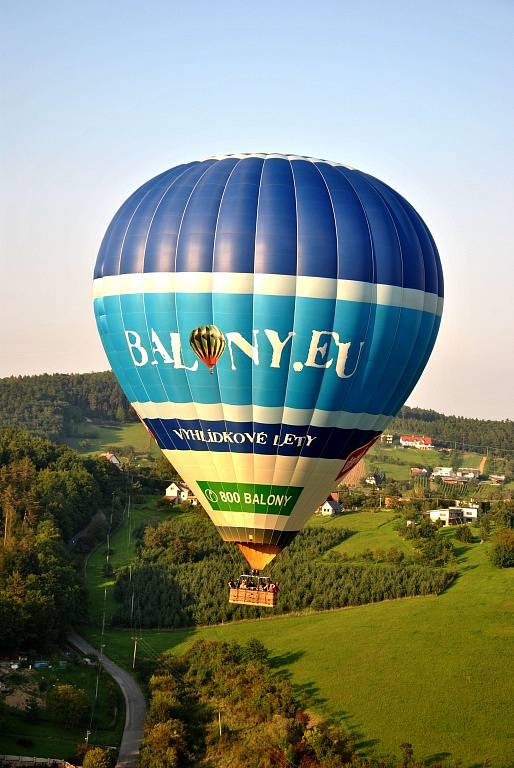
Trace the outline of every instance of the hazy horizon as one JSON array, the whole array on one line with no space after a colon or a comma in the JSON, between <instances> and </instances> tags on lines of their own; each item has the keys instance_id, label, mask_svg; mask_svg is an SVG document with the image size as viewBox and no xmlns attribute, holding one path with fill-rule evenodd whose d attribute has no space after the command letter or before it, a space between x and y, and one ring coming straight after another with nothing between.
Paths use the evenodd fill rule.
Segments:
<instances>
[{"instance_id":1,"label":"hazy horizon","mask_svg":"<svg viewBox=\"0 0 514 768\"><path fill-rule=\"evenodd\" d=\"M514 122L512 48L514 5L508 2L398 3L386 6L376 0L355 7L338 2L273 5L267 1L251 12L233 1L216 8L201 2L186 7L154 1L143 7L133 2L83 5L58 1L42 5L32 1L3 6L1 163L5 180L0 196L2 298L0 314L5 339L0 364L0 376L61 372L87 372L109 368L95 325L91 299L93 266L106 227L121 203L144 181L179 163L221 153L260 151L295 153L345 162L387 182L408 199L425 219L439 248L445 276L445 303L440 334L428 366L406 404L456 415L496 419L514 419L514 395L511 215L513 204L514 151L512 137Z\"/></svg>"}]
</instances>

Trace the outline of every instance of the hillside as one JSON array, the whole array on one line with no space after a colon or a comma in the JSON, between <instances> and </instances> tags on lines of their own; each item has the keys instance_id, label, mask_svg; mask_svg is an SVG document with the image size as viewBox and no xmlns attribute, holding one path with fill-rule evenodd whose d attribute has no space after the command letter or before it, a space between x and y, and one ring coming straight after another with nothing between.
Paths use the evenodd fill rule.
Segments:
<instances>
[{"instance_id":1,"label":"hillside","mask_svg":"<svg viewBox=\"0 0 514 768\"><path fill-rule=\"evenodd\" d=\"M354 734L363 752L398 754L401 742L412 742L417 755L436 765L455 765L450 760L460 758L466 768L487 763L495 768L504 767L512 752L512 680L503 672L510 664L512 637L509 615L512 573L494 568L487 557L489 544L480 543L477 536L472 544L456 543L458 579L441 595L389 601L331 611L312 612L175 630L144 630L136 620L135 628L139 637L137 670L142 674L164 649L180 655L198 638L245 642L255 636L271 649L273 667L291 680L313 714L337 717ZM336 547L339 555L354 556L368 548L375 552L394 546L410 551L411 545L395 533L393 512L367 512L331 519L314 519L312 525L329 531L343 527L351 530L353 534ZM100 644L105 587L108 624L115 607L114 592L115 577L106 579L102 572L105 557L99 548L88 561L87 584L92 600L92 623L84 632L93 643ZM126 533L145 520L163 519L167 513L154 511L147 503L135 506L132 520L127 520L112 539L112 562L115 574L135 557L135 540ZM121 629L110 626L103 637L109 656L126 668L131 669L134 628ZM453 539L453 530L443 534Z\"/></svg>"},{"instance_id":2,"label":"hillside","mask_svg":"<svg viewBox=\"0 0 514 768\"><path fill-rule=\"evenodd\" d=\"M134 422L136 418L112 373L108 371L88 374L48 374L0 378L0 425L26 429L35 434L62 442L75 439L75 447L87 450L98 450L98 438L95 421L102 425L120 425L126 422ZM456 448L462 451L469 449L480 453L487 449L500 455L511 451L514 444L514 422L510 420L496 421L466 418L452 415L448 416L434 411L404 406L388 427L393 434L419 434L431 436L437 446ZM77 444L83 439L84 445Z\"/></svg>"},{"instance_id":3,"label":"hillside","mask_svg":"<svg viewBox=\"0 0 514 768\"><path fill-rule=\"evenodd\" d=\"M136 418L111 372L101 372L86 374L45 374L33 376L19 376L0 379L0 426L8 426L27 430L33 434L60 442L65 442L67 438L79 436L87 429L88 421L93 419L105 422L115 422L122 423Z\"/></svg>"}]
</instances>

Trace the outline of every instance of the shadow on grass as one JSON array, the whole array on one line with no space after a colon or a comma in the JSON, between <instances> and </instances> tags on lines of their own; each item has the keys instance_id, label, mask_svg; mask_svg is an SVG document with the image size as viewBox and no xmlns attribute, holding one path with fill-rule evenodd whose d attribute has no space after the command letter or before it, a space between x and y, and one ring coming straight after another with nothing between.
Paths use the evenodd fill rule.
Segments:
<instances>
[{"instance_id":1,"label":"shadow on grass","mask_svg":"<svg viewBox=\"0 0 514 768\"><path fill-rule=\"evenodd\" d=\"M327 719L343 724L352 735L355 740L355 748L360 755L366 757L376 757L375 749L380 743L379 739L368 738L363 730L362 724L354 721L352 716L347 712L343 710L337 710L333 717Z\"/></svg>"},{"instance_id":2,"label":"shadow on grass","mask_svg":"<svg viewBox=\"0 0 514 768\"><path fill-rule=\"evenodd\" d=\"M278 655L271 657L270 662L270 666L276 669L287 666L297 661L305 655L305 651L296 651L294 652L288 652Z\"/></svg>"},{"instance_id":3,"label":"shadow on grass","mask_svg":"<svg viewBox=\"0 0 514 768\"><path fill-rule=\"evenodd\" d=\"M452 756L451 752L443 751L441 752L435 753L424 758L424 763L428 766L436 765L440 765L440 761L446 760Z\"/></svg>"},{"instance_id":4,"label":"shadow on grass","mask_svg":"<svg viewBox=\"0 0 514 768\"><path fill-rule=\"evenodd\" d=\"M319 688L311 681L300 683L292 681L292 674L289 668L290 665L295 663L305 655L305 651L297 651L295 652L289 652L271 657L270 662L271 668L275 670L278 677L290 681L293 687L294 692L298 697L304 709L320 707L327 701L319 696Z\"/></svg>"}]
</instances>

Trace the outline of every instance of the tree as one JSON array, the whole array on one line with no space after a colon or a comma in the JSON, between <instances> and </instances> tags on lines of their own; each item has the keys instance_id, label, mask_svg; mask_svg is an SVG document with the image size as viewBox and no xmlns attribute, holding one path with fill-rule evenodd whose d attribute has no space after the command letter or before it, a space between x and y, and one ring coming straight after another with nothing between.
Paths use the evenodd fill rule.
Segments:
<instances>
[{"instance_id":1,"label":"tree","mask_svg":"<svg viewBox=\"0 0 514 768\"><path fill-rule=\"evenodd\" d=\"M455 537L458 541L462 542L469 543L473 541L473 536L470 527L467 525L462 525L457 527Z\"/></svg>"},{"instance_id":2,"label":"tree","mask_svg":"<svg viewBox=\"0 0 514 768\"><path fill-rule=\"evenodd\" d=\"M47 710L52 718L55 721L71 727L79 725L86 715L89 709L89 701L86 693L84 690L68 684L61 684L53 687L47 695Z\"/></svg>"},{"instance_id":3,"label":"tree","mask_svg":"<svg viewBox=\"0 0 514 768\"><path fill-rule=\"evenodd\" d=\"M184 724L179 719L170 719L163 722L158 723L151 728L144 740L141 750L139 763L142 768L178 768L187 764L186 757L187 753Z\"/></svg>"},{"instance_id":4,"label":"tree","mask_svg":"<svg viewBox=\"0 0 514 768\"><path fill-rule=\"evenodd\" d=\"M83 760L83 768L114 768L114 763L113 755L111 752L100 747L94 747L87 750Z\"/></svg>"},{"instance_id":5,"label":"tree","mask_svg":"<svg viewBox=\"0 0 514 768\"><path fill-rule=\"evenodd\" d=\"M514 567L514 531L511 529L506 529L501 531L500 531L495 535L492 548L490 554L491 561L496 567L505 568Z\"/></svg>"}]
</instances>

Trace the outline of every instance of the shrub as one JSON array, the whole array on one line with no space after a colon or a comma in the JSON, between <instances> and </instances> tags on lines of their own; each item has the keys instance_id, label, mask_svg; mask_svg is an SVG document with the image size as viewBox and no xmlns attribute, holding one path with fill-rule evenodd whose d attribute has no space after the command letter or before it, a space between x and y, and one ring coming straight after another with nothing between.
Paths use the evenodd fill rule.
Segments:
<instances>
[{"instance_id":1,"label":"shrub","mask_svg":"<svg viewBox=\"0 0 514 768\"><path fill-rule=\"evenodd\" d=\"M100 747L93 747L86 751L83 761L83 768L114 768L114 757L112 753Z\"/></svg>"},{"instance_id":2,"label":"shrub","mask_svg":"<svg viewBox=\"0 0 514 768\"><path fill-rule=\"evenodd\" d=\"M461 525L456 528L455 536L456 540L461 542L468 543L472 542L473 536L470 527L467 525Z\"/></svg>"},{"instance_id":3,"label":"shrub","mask_svg":"<svg viewBox=\"0 0 514 768\"><path fill-rule=\"evenodd\" d=\"M496 567L505 568L514 567L514 531L510 529L506 529L497 533L494 538L494 542L490 554L491 561Z\"/></svg>"}]
</instances>

